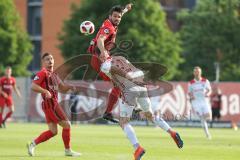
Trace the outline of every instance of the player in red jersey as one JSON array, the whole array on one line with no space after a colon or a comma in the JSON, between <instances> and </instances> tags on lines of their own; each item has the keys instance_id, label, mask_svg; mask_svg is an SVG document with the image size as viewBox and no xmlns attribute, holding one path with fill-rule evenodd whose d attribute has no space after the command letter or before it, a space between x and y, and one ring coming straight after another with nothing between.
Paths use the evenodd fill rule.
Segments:
<instances>
[{"instance_id":1,"label":"player in red jersey","mask_svg":"<svg viewBox=\"0 0 240 160\"><path fill-rule=\"evenodd\" d=\"M18 89L16 85L16 81L14 77L11 76L12 72L12 71L11 67L7 67L5 72L6 76L2 78L1 77L0 84L0 127L6 127L5 123L7 119L11 117L11 116L14 111L14 106L12 98L12 91L14 88L14 90L18 96L19 97L21 97L20 91ZM3 119L2 115L4 108L5 104L9 109L9 111Z\"/></svg>"},{"instance_id":2,"label":"player in red jersey","mask_svg":"<svg viewBox=\"0 0 240 160\"><path fill-rule=\"evenodd\" d=\"M68 156L79 156L82 154L72 151L70 145L70 122L67 118L61 107L58 103L58 90L65 92L69 90L73 90L75 86L66 85L68 84L63 83L57 75L57 74L53 72L53 70L54 60L52 55L48 53L44 53L42 57L42 63L44 68L39 72L36 75L33 80L32 85L32 90L38 93L41 93L42 95L43 100L42 104L42 108L44 112L47 124L49 129L41 134L31 142L27 145L29 155L34 157L34 150L36 146L37 145L45 141L46 141L54 136L58 134L57 124L61 126L63 128L62 131L62 138L64 143L65 149L65 155Z\"/></svg>"},{"instance_id":3,"label":"player in red jersey","mask_svg":"<svg viewBox=\"0 0 240 160\"><path fill-rule=\"evenodd\" d=\"M115 41L118 28L118 26L124 13L128 12L132 8L132 4L127 4L125 8L124 9L120 6L114 6L110 11L108 19L106 19L100 28L95 38L91 41L91 45L89 46L88 51L92 54L91 65L99 74L99 75L102 79L106 81L110 81L110 78L106 75L100 70L101 64L111 58L109 53L111 49L115 46ZM118 120L114 119L111 113L115 104L116 104L120 95L120 89L117 87L113 87L110 94L108 98L108 101L107 108L103 116L104 119L109 120L115 123L118 123Z\"/></svg>"}]
</instances>

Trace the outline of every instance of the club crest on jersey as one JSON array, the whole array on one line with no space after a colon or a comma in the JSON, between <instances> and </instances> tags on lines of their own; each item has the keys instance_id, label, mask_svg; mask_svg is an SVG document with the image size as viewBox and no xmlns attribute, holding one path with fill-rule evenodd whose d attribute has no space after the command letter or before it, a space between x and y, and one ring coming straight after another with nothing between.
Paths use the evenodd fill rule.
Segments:
<instances>
[{"instance_id":1,"label":"club crest on jersey","mask_svg":"<svg viewBox=\"0 0 240 160\"><path fill-rule=\"evenodd\" d=\"M109 34L110 30L109 32L109 29L104 29L104 33Z\"/></svg>"},{"instance_id":2,"label":"club crest on jersey","mask_svg":"<svg viewBox=\"0 0 240 160\"><path fill-rule=\"evenodd\" d=\"M39 78L40 77L36 76L34 77L34 81L39 80Z\"/></svg>"}]
</instances>

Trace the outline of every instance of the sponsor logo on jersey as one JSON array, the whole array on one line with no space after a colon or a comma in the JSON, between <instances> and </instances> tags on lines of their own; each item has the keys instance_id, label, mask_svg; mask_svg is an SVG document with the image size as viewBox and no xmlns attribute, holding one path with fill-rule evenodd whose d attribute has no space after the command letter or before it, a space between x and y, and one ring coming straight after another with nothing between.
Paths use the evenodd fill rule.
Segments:
<instances>
[{"instance_id":1,"label":"sponsor logo on jersey","mask_svg":"<svg viewBox=\"0 0 240 160\"><path fill-rule=\"evenodd\" d=\"M34 81L39 80L39 78L40 77L36 76L34 77Z\"/></svg>"},{"instance_id":2,"label":"sponsor logo on jersey","mask_svg":"<svg viewBox=\"0 0 240 160\"><path fill-rule=\"evenodd\" d=\"M110 30L109 32L109 29L105 28L107 29L104 29L104 33L109 34Z\"/></svg>"}]
</instances>

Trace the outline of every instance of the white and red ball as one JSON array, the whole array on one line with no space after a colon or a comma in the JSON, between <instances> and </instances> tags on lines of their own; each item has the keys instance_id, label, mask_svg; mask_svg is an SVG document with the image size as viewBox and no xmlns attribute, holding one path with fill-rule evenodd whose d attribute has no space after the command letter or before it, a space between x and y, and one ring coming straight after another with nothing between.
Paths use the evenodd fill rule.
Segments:
<instances>
[{"instance_id":1,"label":"white and red ball","mask_svg":"<svg viewBox=\"0 0 240 160\"><path fill-rule=\"evenodd\" d=\"M86 35L89 35L94 33L95 29L95 28L94 24L90 21L85 21L81 23L80 28L80 32Z\"/></svg>"}]
</instances>

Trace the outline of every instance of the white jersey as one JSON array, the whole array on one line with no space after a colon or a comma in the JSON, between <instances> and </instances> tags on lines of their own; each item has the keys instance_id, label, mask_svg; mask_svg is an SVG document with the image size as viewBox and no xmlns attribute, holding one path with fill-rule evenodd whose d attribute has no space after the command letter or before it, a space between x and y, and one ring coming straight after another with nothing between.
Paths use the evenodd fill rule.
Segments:
<instances>
[{"instance_id":1,"label":"white jersey","mask_svg":"<svg viewBox=\"0 0 240 160\"><path fill-rule=\"evenodd\" d=\"M209 103L209 98L205 96L207 91L211 91L211 87L209 81L207 79L203 78L200 78L202 79L198 81L194 79L189 82L188 88L188 92L193 95L193 98L195 99L191 100L191 102L192 106L195 111L196 112L200 115L202 115L206 113L211 113L210 102Z\"/></svg>"},{"instance_id":2,"label":"white jersey","mask_svg":"<svg viewBox=\"0 0 240 160\"><path fill-rule=\"evenodd\" d=\"M198 81L195 79L191 80L188 85L188 92L192 94L194 98L194 100L204 100L206 99L206 95L205 97L207 91L211 91L211 88L210 83L207 79L203 78L200 78L202 79Z\"/></svg>"}]
</instances>

